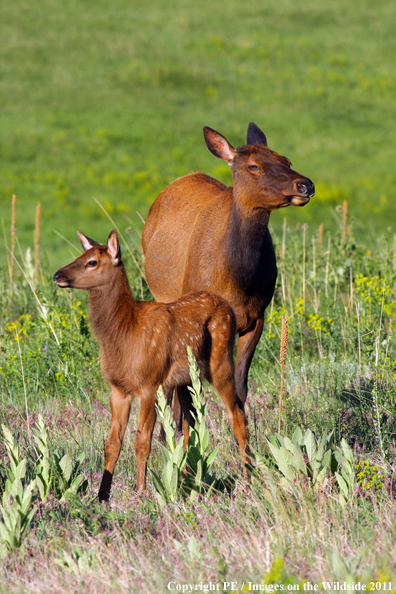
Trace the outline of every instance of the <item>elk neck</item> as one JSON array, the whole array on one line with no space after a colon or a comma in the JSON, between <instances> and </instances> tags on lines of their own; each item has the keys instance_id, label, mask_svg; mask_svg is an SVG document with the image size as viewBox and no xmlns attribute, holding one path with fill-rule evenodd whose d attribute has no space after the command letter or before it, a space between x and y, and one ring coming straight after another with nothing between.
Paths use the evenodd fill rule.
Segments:
<instances>
[{"instance_id":1,"label":"elk neck","mask_svg":"<svg viewBox=\"0 0 396 594\"><path fill-rule=\"evenodd\" d=\"M246 291L254 284L258 269L263 258L269 250L268 256L271 261L273 252L272 241L268 230L269 214L271 213L263 208L251 208L241 204L234 198L230 215L230 221L227 240L225 243L226 255L229 263L228 267L233 277L234 281Z\"/></svg>"},{"instance_id":2,"label":"elk neck","mask_svg":"<svg viewBox=\"0 0 396 594\"><path fill-rule=\"evenodd\" d=\"M122 263L114 269L109 282L100 287L91 290L88 298L91 323L96 334L102 345L117 344L130 332L134 324L136 307L137 301L134 299L123 264Z\"/></svg>"}]
</instances>

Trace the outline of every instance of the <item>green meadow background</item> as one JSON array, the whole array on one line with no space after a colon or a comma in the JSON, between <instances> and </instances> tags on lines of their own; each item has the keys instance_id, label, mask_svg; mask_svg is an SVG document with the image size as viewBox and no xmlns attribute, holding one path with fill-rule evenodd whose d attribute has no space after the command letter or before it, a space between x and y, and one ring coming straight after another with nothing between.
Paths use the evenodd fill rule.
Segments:
<instances>
[{"instance_id":1,"label":"green meadow background","mask_svg":"<svg viewBox=\"0 0 396 594\"><path fill-rule=\"evenodd\" d=\"M193 1L80 0L2 1L0 15L0 198L3 239L0 251L0 594L117 594L169 592L173 585L238 582L237 591L288 589L304 591L307 580L324 592L323 581L362 585L369 591L396 594L396 158L396 1L307 0ZM207 151L201 130L205 124L219 131L235 146L244 144L250 120L262 127L272 148L290 158L295 169L315 181L317 193L305 208L292 207L270 215L279 272L274 298L267 309L264 330L251 365L246 409L253 463L250 485L242 477L240 461L224 407L207 385L209 448L219 448L212 470L225 488L192 498L182 494L162 508L158 503L153 475L149 471L146 495L136 495L136 459L133 440L138 426L138 406L135 402L115 473L109 507L96 503L104 462L104 443L110 428L109 387L101 375L98 347L91 332L85 292L56 288L51 275L81 252L75 229L103 242L115 223L126 240L125 261L135 297L151 299L144 277L140 233L150 205L169 181L198 169L231 184L231 170ZM291 455L272 455L268 440L278 429L280 384L283 388L281 435L291 437L297 426L310 438ZM166 476L157 422L148 466L164 481ZM12 195L17 194L14 276L8 268ZM35 210L41 203L40 270L33 265ZM279 358L283 317L288 317L288 340L284 365ZM40 498L20 505L18 492L32 492L42 474ZM83 493L69 492L80 479L89 482ZM315 474L327 455L321 480ZM38 422L47 437L37 440Z\"/></svg>"},{"instance_id":2,"label":"green meadow background","mask_svg":"<svg viewBox=\"0 0 396 594\"><path fill-rule=\"evenodd\" d=\"M53 230L76 243L76 228L103 241L111 225L93 198L102 204L122 230L143 226L136 210L144 217L159 192L172 180L193 170L202 170L230 185L231 175L227 165L211 156L204 143L201 127L208 125L223 133L234 146L244 145L247 125L253 120L265 131L271 148L290 157L294 168L314 181L318 192L307 207L274 213L270 219L274 229L280 229L285 215L290 225L307 223L313 233L322 222L326 233L336 226L337 208L347 198L349 216L358 220L354 232L372 246L381 232L395 230L396 50L396 4L388 0L351 2L318 0L215 1L155 0L148 2L126 1L43 0L39 2L20 0L2 4L0 56L0 213L9 242L12 193L17 195L17 234L23 253L33 242L36 203L42 203L41 245L53 267L69 257L69 246ZM0 258L5 263L5 249Z\"/></svg>"}]
</instances>

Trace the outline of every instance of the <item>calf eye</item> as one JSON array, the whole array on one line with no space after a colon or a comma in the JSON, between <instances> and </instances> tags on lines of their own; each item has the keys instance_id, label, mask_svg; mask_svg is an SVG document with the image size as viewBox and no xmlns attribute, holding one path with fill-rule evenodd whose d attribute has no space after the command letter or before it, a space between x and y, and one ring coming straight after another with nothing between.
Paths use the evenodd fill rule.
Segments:
<instances>
[{"instance_id":1,"label":"calf eye","mask_svg":"<svg viewBox=\"0 0 396 594\"><path fill-rule=\"evenodd\" d=\"M90 260L86 265L86 267L93 267L97 266L97 261L94 260Z\"/></svg>"},{"instance_id":2,"label":"calf eye","mask_svg":"<svg viewBox=\"0 0 396 594\"><path fill-rule=\"evenodd\" d=\"M255 165L249 165L248 168L248 170L253 171L261 171L261 168L259 166Z\"/></svg>"}]
</instances>

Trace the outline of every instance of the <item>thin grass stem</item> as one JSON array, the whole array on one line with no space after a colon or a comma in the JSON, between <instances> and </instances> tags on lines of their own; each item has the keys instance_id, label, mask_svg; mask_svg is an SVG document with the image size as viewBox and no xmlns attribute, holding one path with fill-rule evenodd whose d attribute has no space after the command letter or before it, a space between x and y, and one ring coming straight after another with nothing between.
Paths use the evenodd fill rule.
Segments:
<instances>
[{"instance_id":1,"label":"thin grass stem","mask_svg":"<svg viewBox=\"0 0 396 594\"><path fill-rule=\"evenodd\" d=\"M116 228L118 234L121 238L126 248L130 254L134 262L143 278L146 280L144 272L137 261L134 255L124 237L113 220L109 214L96 198L94 198L94 200L103 211L108 218L114 226L114 228Z\"/></svg>"},{"instance_id":2,"label":"thin grass stem","mask_svg":"<svg viewBox=\"0 0 396 594\"><path fill-rule=\"evenodd\" d=\"M29 442L31 438L30 433L30 427L29 416L27 398L27 394L25 378L24 369L21 350L20 345L19 336L17 328L15 327L16 340L17 340L19 354L20 360L22 377L24 392L25 404L28 433Z\"/></svg>"},{"instance_id":3,"label":"thin grass stem","mask_svg":"<svg viewBox=\"0 0 396 594\"><path fill-rule=\"evenodd\" d=\"M280 434L281 428L281 423L282 403L283 393L284 371L284 366L286 358L287 343L288 331L288 324L287 317L283 315L282 320L281 340L280 353L281 377L280 389L279 406L278 431L278 434Z\"/></svg>"},{"instance_id":4,"label":"thin grass stem","mask_svg":"<svg viewBox=\"0 0 396 594\"><path fill-rule=\"evenodd\" d=\"M16 201L17 197L14 193L12 196L11 225L11 248L10 271L10 296L12 299L13 293L13 286L14 264L15 242L16 228L16 224L15 220L16 214Z\"/></svg>"},{"instance_id":5,"label":"thin grass stem","mask_svg":"<svg viewBox=\"0 0 396 594\"><path fill-rule=\"evenodd\" d=\"M36 210L35 229L35 283L38 284L39 278L40 258L39 260L40 240L40 229L41 207L40 202L37 206Z\"/></svg>"}]
</instances>

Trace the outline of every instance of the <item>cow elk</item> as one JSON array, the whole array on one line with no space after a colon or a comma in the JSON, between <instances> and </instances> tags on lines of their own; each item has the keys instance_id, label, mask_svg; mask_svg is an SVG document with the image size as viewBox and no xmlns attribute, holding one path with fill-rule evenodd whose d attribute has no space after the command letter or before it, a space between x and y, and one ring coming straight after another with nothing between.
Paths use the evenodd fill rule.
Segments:
<instances>
[{"instance_id":1,"label":"cow elk","mask_svg":"<svg viewBox=\"0 0 396 594\"><path fill-rule=\"evenodd\" d=\"M237 395L234 378L233 349L235 334L235 315L225 299L208 292L196 291L167 304L137 301L133 297L122 261L117 233L114 229L110 234L106 245L100 245L77 231L85 253L70 264L56 272L53 278L59 287L89 290L90 321L100 344L102 370L112 389L110 399L112 419L110 434L107 440L105 469L99 493L100 501L108 501L115 465L118 459L134 395L140 400L140 414L134 444L137 461L137 491L146 490L146 466L151 448L152 435L156 418L156 392L161 384L167 393L180 385L185 385L190 381L186 346L191 347L203 376L212 383L226 406L240 450L244 471L249 459L247 425L242 403ZM193 424L191 395L179 401L184 415L185 442L188 438L188 424Z\"/></svg>"},{"instance_id":2,"label":"cow elk","mask_svg":"<svg viewBox=\"0 0 396 594\"><path fill-rule=\"evenodd\" d=\"M207 290L223 297L231 305L236 317L236 331L239 335L236 362L236 389L240 398L246 402L248 373L256 346L262 334L265 310L273 296L277 275L276 258L268 226L271 211L291 205L304 206L315 193L312 181L293 170L289 160L268 148L265 135L255 124L249 123L246 145L235 150L221 134L208 127L203 128L207 147L213 155L226 161L232 170L233 185L229 187L201 172L192 173L176 180L163 190L151 207L144 227L142 239L145 258L145 271L148 285L156 300L164 302L172 302L190 291ZM186 392L179 387L178 394Z\"/></svg>"}]
</instances>

